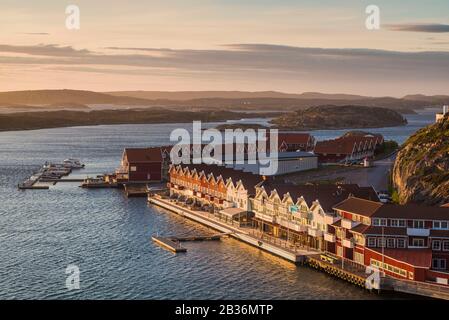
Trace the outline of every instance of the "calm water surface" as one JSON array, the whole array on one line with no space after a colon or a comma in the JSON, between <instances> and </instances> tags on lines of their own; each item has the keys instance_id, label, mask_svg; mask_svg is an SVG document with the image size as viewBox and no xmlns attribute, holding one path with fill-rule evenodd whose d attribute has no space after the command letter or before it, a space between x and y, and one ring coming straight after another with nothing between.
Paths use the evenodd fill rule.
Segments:
<instances>
[{"instance_id":1,"label":"calm water surface","mask_svg":"<svg viewBox=\"0 0 449 320\"><path fill-rule=\"evenodd\" d=\"M183 124L131 125L82 127L0 133L0 284L0 299L304 299L376 299L405 298L397 295L375 295L305 267L299 267L232 239L225 239L221 242L187 243L188 253L174 255L153 244L150 240L152 234L172 235L212 234L214 231L155 207L148 206L143 198L126 199L120 190L86 190L78 187L76 183L59 184L48 190L18 191L16 185L35 171L46 161L60 161L68 157L82 158L87 168L76 173L81 176L113 171L119 163L123 148L168 144L171 129L189 125ZM411 123L406 127L371 130L402 142L418 128L432 121L431 114L409 117ZM81 269L81 290L68 291L65 286L65 267L74 263ZM342 131L321 130L313 132L319 139L338 136Z\"/></svg>"}]
</instances>

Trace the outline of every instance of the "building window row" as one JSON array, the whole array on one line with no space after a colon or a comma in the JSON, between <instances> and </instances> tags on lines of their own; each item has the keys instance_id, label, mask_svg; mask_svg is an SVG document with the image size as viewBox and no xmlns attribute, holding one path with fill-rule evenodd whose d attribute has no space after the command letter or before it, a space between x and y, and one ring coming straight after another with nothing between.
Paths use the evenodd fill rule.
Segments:
<instances>
[{"instance_id":1,"label":"building window row","mask_svg":"<svg viewBox=\"0 0 449 320\"><path fill-rule=\"evenodd\" d=\"M449 251L449 240L443 240L445 241L437 240L432 240L432 250L437 251L443 250L444 251Z\"/></svg>"},{"instance_id":2,"label":"building window row","mask_svg":"<svg viewBox=\"0 0 449 320\"><path fill-rule=\"evenodd\" d=\"M433 269L444 270L446 269L446 259L441 259L436 258L432 259L432 267Z\"/></svg>"},{"instance_id":3,"label":"building window row","mask_svg":"<svg viewBox=\"0 0 449 320\"><path fill-rule=\"evenodd\" d=\"M406 242L404 238L380 237L368 237L367 240L367 246L370 247L378 247L383 248L381 247L394 248L405 248L406 246Z\"/></svg>"}]
</instances>

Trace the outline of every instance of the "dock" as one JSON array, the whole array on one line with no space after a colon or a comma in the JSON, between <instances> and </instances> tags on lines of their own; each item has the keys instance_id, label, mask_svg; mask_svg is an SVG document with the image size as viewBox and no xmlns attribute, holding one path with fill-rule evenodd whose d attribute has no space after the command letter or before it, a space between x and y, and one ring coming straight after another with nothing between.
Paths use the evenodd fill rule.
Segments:
<instances>
[{"instance_id":1,"label":"dock","mask_svg":"<svg viewBox=\"0 0 449 320\"><path fill-rule=\"evenodd\" d=\"M54 164L46 162L41 168L30 177L21 183L17 185L18 189L23 190L30 190L49 189L50 186L55 184L59 182L78 182L83 181L83 179L67 178L63 178L72 173L72 169L79 169L85 166L73 160L75 159L68 159L63 162L65 163Z\"/></svg>"},{"instance_id":2,"label":"dock","mask_svg":"<svg viewBox=\"0 0 449 320\"><path fill-rule=\"evenodd\" d=\"M148 190L147 185L129 184L125 184L124 187L125 193L127 197L146 197L148 192Z\"/></svg>"},{"instance_id":3,"label":"dock","mask_svg":"<svg viewBox=\"0 0 449 320\"><path fill-rule=\"evenodd\" d=\"M163 237L153 236L152 235L152 240L159 245L175 253L186 252L187 250L186 248L182 247L181 246L179 242L180 241L174 241L171 239Z\"/></svg>"},{"instance_id":4,"label":"dock","mask_svg":"<svg viewBox=\"0 0 449 320\"><path fill-rule=\"evenodd\" d=\"M370 274L366 274L366 268L361 267L353 263L349 263L348 261L342 263L341 258L331 257L326 254L319 254L315 255L311 255L306 258L305 264L310 267L327 273L342 280L346 281L362 288L366 288L366 282L369 275Z\"/></svg>"},{"instance_id":5,"label":"dock","mask_svg":"<svg viewBox=\"0 0 449 320\"><path fill-rule=\"evenodd\" d=\"M149 202L150 203L173 212L221 232L250 245L294 263L304 263L306 258L308 255L317 254L317 252L304 249L295 249L281 246L280 243L273 243L267 239L255 236L248 231L215 219L203 213L186 208L172 202L157 195L147 197Z\"/></svg>"}]
</instances>

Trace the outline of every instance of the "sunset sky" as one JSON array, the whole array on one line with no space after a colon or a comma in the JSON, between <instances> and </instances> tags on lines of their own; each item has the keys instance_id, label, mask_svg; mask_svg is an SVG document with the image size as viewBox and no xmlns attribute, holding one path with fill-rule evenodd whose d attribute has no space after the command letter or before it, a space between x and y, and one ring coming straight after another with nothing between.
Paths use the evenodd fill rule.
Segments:
<instances>
[{"instance_id":1,"label":"sunset sky","mask_svg":"<svg viewBox=\"0 0 449 320\"><path fill-rule=\"evenodd\" d=\"M295 93L309 91L333 93L351 93L378 96L388 95L397 96L416 93L431 94L449 94L449 5L447 0L418 1L382 0L367 1L235 0L168 0L162 1L140 0L75 0L71 1L51 0L0 0L0 91L67 88L100 91L129 90L247 90L251 91L272 90ZM65 26L65 7L71 4L78 5L81 11L81 30L68 30ZM372 31L365 28L365 7L371 3L380 7L381 29Z\"/></svg>"}]
</instances>

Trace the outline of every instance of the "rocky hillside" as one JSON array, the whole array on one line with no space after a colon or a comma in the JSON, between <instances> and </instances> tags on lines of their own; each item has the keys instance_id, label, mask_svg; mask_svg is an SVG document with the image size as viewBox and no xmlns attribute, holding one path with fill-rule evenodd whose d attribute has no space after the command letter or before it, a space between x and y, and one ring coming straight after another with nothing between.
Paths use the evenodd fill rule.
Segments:
<instances>
[{"instance_id":1,"label":"rocky hillside","mask_svg":"<svg viewBox=\"0 0 449 320\"><path fill-rule=\"evenodd\" d=\"M420 130L408 139L403 146L402 150L398 154L393 171L393 182L398 194L400 203L414 202L432 205L439 205L449 202L449 115L447 115L444 120Z\"/></svg>"},{"instance_id":2,"label":"rocky hillside","mask_svg":"<svg viewBox=\"0 0 449 320\"><path fill-rule=\"evenodd\" d=\"M402 115L395 111L387 108L359 106L355 105L336 106L332 105L324 105L322 106L312 107L283 115L273 120L272 123L281 129L290 130L336 129L355 128L372 128L381 127L398 126L406 124L407 122Z\"/></svg>"}]
</instances>

